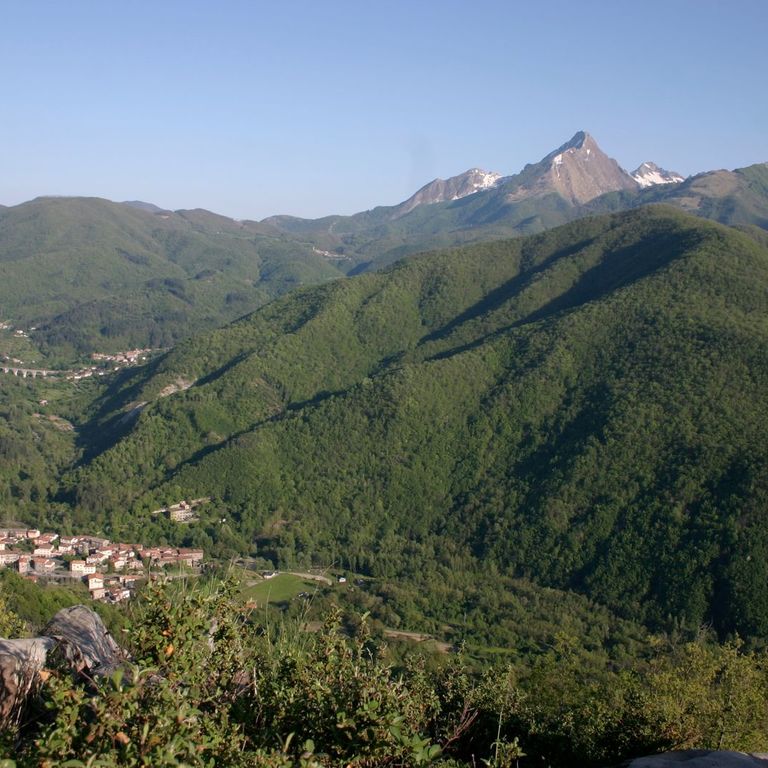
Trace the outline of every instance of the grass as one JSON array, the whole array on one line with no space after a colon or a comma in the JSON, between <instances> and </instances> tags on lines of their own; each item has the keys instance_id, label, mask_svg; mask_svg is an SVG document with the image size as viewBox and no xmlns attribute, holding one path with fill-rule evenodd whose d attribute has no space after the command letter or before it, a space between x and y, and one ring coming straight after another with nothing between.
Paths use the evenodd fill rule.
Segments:
<instances>
[{"instance_id":1,"label":"grass","mask_svg":"<svg viewBox=\"0 0 768 768\"><path fill-rule=\"evenodd\" d=\"M41 354L33 342L27 337L19 337L15 335L13 329L0 329L0 356L5 355L11 358L24 361L24 366L20 366L16 363L11 363L15 366L22 367L33 367L38 366L43 368L48 366L41 364ZM0 322L5 318L0 317Z\"/></svg>"},{"instance_id":2,"label":"grass","mask_svg":"<svg viewBox=\"0 0 768 768\"><path fill-rule=\"evenodd\" d=\"M243 599L252 600L260 604L288 602L303 592L313 594L321 585L317 581L305 579L288 573L282 573L270 579L265 579L244 588L242 592Z\"/></svg>"}]
</instances>

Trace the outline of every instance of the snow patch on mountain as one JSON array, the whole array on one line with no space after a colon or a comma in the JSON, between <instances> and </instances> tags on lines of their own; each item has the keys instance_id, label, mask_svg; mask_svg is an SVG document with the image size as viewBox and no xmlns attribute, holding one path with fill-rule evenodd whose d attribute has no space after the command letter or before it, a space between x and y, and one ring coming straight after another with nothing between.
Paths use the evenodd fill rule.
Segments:
<instances>
[{"instance_id":1,"label":"snow patch on mountain","mask_svg":"<svg viewBox=\"0 0 768 768\"><path fill-rule=\"evenodd\" d=\"M431 204L448 201L454 201L485 190L498 186L503 177L500 173L487 171L477 168L473 168L460 175L446 179L436 179L423 187L415 194L395 208L391 218L396 219L408 213L419 205Z\"/></svg>"},{"instance_id":2,"label":"snow patch on mountain","mask_svg":"<svg viewBox=\"0 0 768 768\"><path fill-rule=\"evenodd\" d=\"M468 183L451 197L452 200L460 199L476 192L496 186L503 175L495 172L488 172L475 168L466 173Z\"/></svg>"},{"instance_id":3,"label":"snow patch on mountain","mask_svg":"<svg viewBox=\"0 0 768 768\"><path fill-rule=\"evenodd\" d=\"M668 171L651 162L643 162L636 170L631 173L632 178L643 188L663 184L679 183L684 181L684 177L675 172Z\"/></svg>"}]
</instances>

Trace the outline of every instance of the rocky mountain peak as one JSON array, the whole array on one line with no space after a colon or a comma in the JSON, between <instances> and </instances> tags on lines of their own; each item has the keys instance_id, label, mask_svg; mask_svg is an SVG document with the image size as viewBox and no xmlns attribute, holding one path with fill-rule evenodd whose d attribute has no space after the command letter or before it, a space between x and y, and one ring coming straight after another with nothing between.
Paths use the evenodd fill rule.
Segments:
<instances>
[{"instance_id":1,"label":"rocky mountain peak","mask_svg":"<svg viewBox=\"0 0 768 768\"><path fill-rule=\"evenodd\" d=\"M459 175L446 179L436 179L425 185L410 198L394 208L390 218L395 219L402 217L418 206L456 200L484 190L497 190L506 203L513 204L524 199L556 194L573 205L582 205L606 193L624 190L635 190L653 185L676 183L684 180L680 174L668 171L650 162L643 163L632 175L625 170L612 158L605 154L591 135L583 130L577 132L566 142L536 163L527 165L516 175L502 177L499 173L473 168Z\"/></svg>"},{"instance_id":2,"label":"rocky mountain peak","mask_svg":"<svg viewBox=\"0 0 768 768\"><path fill-rule=\"evenodd\" d=\"M496 186L503 177L500 173L487 171L477 168L473 168L461 174L447 179L436 179L430 182L416 192L413 196L396 207L392 217L396 219L406 214L419 205L436 203L459 199L483 190Z\"/></svg>"},{"instance_id":3,"label":"rocky mountain peak","mask_svg":"<svg viewBox=\"0 0 768 768\"><path fill-rule=\"evenodd\" d=\"M567 142L535 164L526 166L520 174L508 178L505 182L508 202L516 202L524 198L556 193L573 204L583 204L605 193L625 189L637 189L637 182L611 158L604 153L593 138L586 131L579 131Z\"/></svg>"},{"instance_id":4,"label":"rocky mountain peak","mask_svg":"<svg viewBox=\"0 0 768 768\"><path fill-rule=\"evenodd\" d=\"M557 150L559 153L568 149L579 149L584 148L585 144L591 143L596 146L595 142L591 135L584 131L578 131L572 138Z\"/></svg>"}]
</instances>

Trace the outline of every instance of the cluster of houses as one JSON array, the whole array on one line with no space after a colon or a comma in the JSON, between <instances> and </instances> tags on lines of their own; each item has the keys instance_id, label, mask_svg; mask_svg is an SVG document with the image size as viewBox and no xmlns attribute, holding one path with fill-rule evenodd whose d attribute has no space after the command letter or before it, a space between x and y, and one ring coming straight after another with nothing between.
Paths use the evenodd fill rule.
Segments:
<instances>
[{"instance_id":1,"label":"cluster of houses","mask_svg":"<svg viewBox=\"0 0 768 768\"><path fill-rule=\"evenodd\" d=\"M163 507L152 512L152 515L157 516L163 514L167 515L171 521L179 523L187 523L199 519L197 508L211 501L210 497L203 497L189 501L183 500L167 507Z\"/></svg>"},{"instance_id":2,"label":"cluster of houses","mask_svg":"<svg viewBox=\"0 0 768 768\"><path fill-rule=\"evenodd\" d=\"M136 349L111 355L113 354L92 353L91 357L93 361L101 364L101 366L93 365L83 367L77 370L56 370L16 369L9 366L25 366L24 361L3 354L1 359L6 365L2 368L3 372L21 375L25 378L30 375L35 379L39 374L44 378L61 376L70 381L78 381L96 376L101 377L107 375L110 363L112 371L117 371L126 366L132 366L141 364L147 361L151 355L161 350L145 349ZM21 329L14 330L10 323L0 320L0 330L13 330L14 337L28 337L28 332ZM28 330L35 331L34 325Z\"/></svg>"},{"instance_id":3,"label":"cluster of houses","mask_svg":"<svg viewBox=\"0 0 768 768\"><path fill-rule=\"evenodd\" d=\"M12 567L25 577L35 579L42 576L59 580L76 579L86 582L92 599L119 602L129 598L138 583L167 566L201 567L203 559L203 549L160 547L146 547L142 545L111 542L107 539L90 535L76 536L61 536L57 533L42 533L37 529L14 528L0 528L0 567Z\"/></svg>"},{"instance_id":4,"label":"cluster of houses","mask_svg":"<svg viewBox=\"0 0 768 768\"><path fill-rule=\"evenodd\" d=\"M148 348L146 349L135 349L114 354L100 353L91 353L91 360L106 367L89 366L77 371L68 372L67 378L75 381L96 375L101 376L106 375L111 363L111 370L115 372L126 366L133 366L143 364L153 355L162 350Z\"/></svg>"},{"instance_id":5,"label":"cluster of houses","mask_svg":"<svg viewBox=\"0 0 768 768\"><path fill-rule=\"evenodd\" d=\"M65 373L65 379L72 381L79 381L83 379L95 376L93 375L104 376L107 372L102 370L101 371L97 370L95 366L91 366L91 367L80 369L76 371L69 371Z\"/></svg>"},{"instance_id":6,"label":"cluster of houses","mask_svg":"<svg viewBox=\"0 0 768 768\"><path fill-rule=\"evenodd\" d=\"M136 349L114 354L96 353L91 353L91 360L98 362L109 362L121 365L136 365L144 362L154 353L159 350L148 349Z\"/></svg>"}]
</instances>

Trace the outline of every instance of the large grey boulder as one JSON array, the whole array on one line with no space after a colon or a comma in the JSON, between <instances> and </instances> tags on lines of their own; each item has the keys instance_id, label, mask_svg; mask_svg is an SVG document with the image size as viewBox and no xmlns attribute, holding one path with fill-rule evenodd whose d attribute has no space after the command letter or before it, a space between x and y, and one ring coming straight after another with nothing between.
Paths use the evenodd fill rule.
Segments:
<instances>
[{"instance_id":1,"label":"large grey boulder","mask_svg":"<svg viewBox=\"0 0 768 768\"><path fill-rule=\"evenodd\" d=\"M74 672L94 677L108 675L120 666L125 659L125 653L116 643L98 615L92 610L82 605L77 605L59 611L44 629L43 635L54 640L57 652L63 657Z\"/></svg>"},{"instance_id":2,"label":"large grey boulder","mask_svg":"<svg viewBox=\"0 0 768 768\"><path fill-rule=\"evenodd\" d=\"M768 764L768 755L763 753L754 753L750 754L739 752L720 750L716 751L706 750L685 750L683 751L675 751L638 758L623 764L625 768L766 768Z\"/></svg>"},{"instance_id":3,"label":"large grey boulder","mask_svg":"<svg viewBox=\"0 0 768 768\"><path fill-rule=\"evenodd\" d=\"M116 643L107 630L98 614L85 606L80 605L60 610L45 628L40 637L19 639L0 639L0 729L17 720L25 702L47 675L46 668L54 657L61 659L74 674L90 679L112 673L125 659L125 653Z\"/></svg>"}]
</instances>

